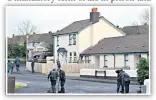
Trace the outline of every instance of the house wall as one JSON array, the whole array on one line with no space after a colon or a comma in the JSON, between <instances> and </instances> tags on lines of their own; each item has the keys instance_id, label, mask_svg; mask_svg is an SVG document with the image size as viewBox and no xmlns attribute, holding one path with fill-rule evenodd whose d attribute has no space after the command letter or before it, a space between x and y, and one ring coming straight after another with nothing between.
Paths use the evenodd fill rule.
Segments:
<instances>
[{"instance_id":1,"label":"house wall","mask_svg":"<svg viewBox=\"0 0 156 100\"><path fill-rule=\"evenodd\" d=\"M84 50L91 46L91 34L90 36L91 32L90 26L86 28L78 34L78 40L79 38L78 43L78 49L79 53L80 53Z\"/></svg>"},{"instance_id":2,"label":"house wall","mask_svg":"<svg viewBox=\"0 0 156 100\"><path fill-rule=\"evenodd\" d=\"M125 66L124 63L124 54L119 54L115 55L115 66L116 68L120 68Z\"/></svg>"},{"instance_id":3,"label":"house wall","mask_svg":"<svg viewBox=\"0 0 156 100\"><path fill-rule=\"evenodd\" d=\"M102 54L100 55L93 55L91 56L91 60L92 64L96 64L95 65L100 67L97 68L103 68L105 65L104 59L105 61L106 58L107 62L106 60L107 66L107 67L112 69L113 68L120 68L129 66L127 67L130 67L130 70L136 70L137 64L138 63L140 59L139 56L141 54L128 54L128 56L127 66L124 65L126 64L125 63L124 54L115 54L115 67L114 66L114 56L113 54L109 54L104 58L104 53L102 56ZM147 56L147 54L143 54L141 55Z\"/></svg>"},{"instance_id":4,"label":"house wall","mask_svg":"<svg viewBox=\"0 0 156 100\"><path fill-rule=\"evenodd\" d=\"M112 37L123 36L123 34L117 30L111 25L109 24L104 20L102 19L104 18L101 18L98 23L93 24L93 45L94 45L99 42L99 40L103 39L104 38Z\"/></svg>"},{"instance_id":5,"label":"house wall","mask_svg":"<svg viewBox=\"0 0 156 100\"><path fill-rule=\"evenodd\" d=\"M141 54L142 59L143 58L147 58L146 59L148 58L147 54Z\"/></svg>"},{"instance_id":6,"label":"house wall","mask_svg":"<svg viewBox=\"0 0 156 100\"><path fill-rule=\"evenodd\" d=\"M63 60L67 60L67 64L69 61L69 53L72 52L72 57L74 55L73 52L76 52L77 54L77 58L78 56L78 48L77 43L78 45L78 38L76 34L76 45L69 45L69 34L65 34L67 35L59 35L59 46L57 46L57 36L54 36L54 51L55 61L56 61L58 57L57 52L58 48L65 48L67 51L67 59L61 59L60 57L60 61L63 62L65 61Z\"/></svg>"},{"instance_id":7,"label":"house wall","mask_svg":"<svg viewBox=\"0 0 156 100\"><path fill-rule=\"evenodd\" d=\"M115 29L115 28L106 22L101 18L102 19L98 20L100 21L94 24L89 26L80 32L79 33L79 37L78 35L79 40L78 42L79 52L81 52L86 49L92 45L94 45L98 43L101 39L111 37L123 36L123 34Z\"/></svg>"}]
</instances>

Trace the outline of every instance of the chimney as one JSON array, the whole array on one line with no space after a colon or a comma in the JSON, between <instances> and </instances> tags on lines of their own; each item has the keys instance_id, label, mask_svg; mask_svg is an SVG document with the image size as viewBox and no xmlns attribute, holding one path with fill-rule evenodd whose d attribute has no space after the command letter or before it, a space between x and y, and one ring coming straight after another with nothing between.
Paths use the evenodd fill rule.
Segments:
<instances>
[{"instance_id":1,"label":"chimney","mask_svg":"<svg viewBox=\"0 0 156 100\"><path fill-rule=\"evenodd\" d=\"M12 37L16 36L14 35L13 33Z\"/></svg>"},{"instance_id":2,"label":"chimney","mask_svg":"<svg viewBox=\"0 0 156 100\"><path fill-rule=\"evenodd\" d=\"M99 21L99 19L100 13L99 13L97 8L92 8L92 12L90 12L90 22L93 24Z\"/></svg>"}]
</instances>

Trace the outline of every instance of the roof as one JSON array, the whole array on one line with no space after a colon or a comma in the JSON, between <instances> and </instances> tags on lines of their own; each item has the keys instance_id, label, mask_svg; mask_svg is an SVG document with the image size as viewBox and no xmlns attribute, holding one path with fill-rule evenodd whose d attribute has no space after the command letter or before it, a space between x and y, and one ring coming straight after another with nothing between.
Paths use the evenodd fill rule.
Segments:
<instances>
[{"instance_id":1,"label":"roof","mask_svg":"<svg viewBox=\"0 0 156 100\"><path fill-rule=\"evenodd\" d=\"M28 39L29 43L34 42L53 42L53 39L51 34L49 33L45 33L41 34L35 34L29 35ZM26 40L26 36L24 35L17 35L19 36L15 36L11 38L8 38L8 44L17 44L24 43Z\"/></svg>"},{"instance_id":2,"label":"roof","mask_svg":"<svg viewBox=\"0 0 156 100\"><path fill-rule=\"evenodd\" d=\"M55 35L61 34L72 33L78 32L82 30L91 24L90 19L88 19L84 20L76 21L72 23L64 28L57 32L56 33Z\"/></svg>"},{"instance_id":3,"label":"roof","mask_svg":"<svg viewBox=\"0 0 156 100\"><path fill-rule=\"evenodd\" d=\"M85 28L92 24L90 21L90 19L88 19L84 20L76 21L67 26L54 34L54 35L58 35L70 33L76 33L81 31ZM120 29L119 29L113 24L104 17L102 16L98 17L102 19L105 21L114 28L123 34L126 34Z\"/></svg>"},{"instance_id":4,"label":"roof","mask_svg":"<svg viewBox=\"0 0 156 100\"><path fill-rule=\"evenodd\" d=\"M149 34L149 26L145 24L144 25L132 26L126 26L122 28L122 31L126 33L126 35L130 35L141 34Z\"/></svg>"},{"instance_id":5,"label":"roof","mask_svg":"<svg viewBox=\"0 0 156 100\"><path fill-rule=\"evenodd\" d=\"M133 52L131 53L138 52L149 52L149 36L147 35L131 35L129 36L125 36L115 37L109 38L105 38L100 41L99 42L99 43L92 47L90 47L85 50L81 53L81 55L86 54L107 54L112 53L110 54L115 53L128 53Z\"/></svg>"},{"instance_id":6,"label":"roof","mask_svg":"<svg viewBox=\"0 0 156 100\"><path fill-rule=\"evenodd\" d=\"M47 33L42 33L44 34L36 34L30 35L28 41L31 42L53 42L53 38L51 34Z\"/></svg>"},{"instance_id":7,"label":"roof","mask_svg":"<svg viewBox=\"0 0 156 100\"><path fill-rule=\"evenodd\" d=\"M24 35L18 35L20 36L15 36L11 38L8 38L7 40L9 45L10 44L19 44L24 43L24 42L26 39Z\"/></svg>"}]
</instances>

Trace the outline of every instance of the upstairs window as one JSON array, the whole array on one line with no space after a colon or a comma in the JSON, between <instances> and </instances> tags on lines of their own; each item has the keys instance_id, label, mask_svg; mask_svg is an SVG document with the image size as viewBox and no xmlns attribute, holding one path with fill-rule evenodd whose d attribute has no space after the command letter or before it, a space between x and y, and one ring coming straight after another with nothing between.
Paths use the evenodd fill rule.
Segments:
<instances>
[{"instance_id":1,"label":"upstairs window","mask_svg":"<svg viewBox=\"0 0 156 100\"><path fill-rule=\"evenodd\" d=\"M76 45L76 34L69 34L69 45Z\"/></svg>"},{"instance_id":2,"label":"upstairs window","mask_svg":"<svg viewBox=\"0 0 156 100\"><path fill-rule=\"evenodd\" d=\"M59 36L57 36L57 46L59 46Z\"/></svg>"},{"instance_id":3,"label":"upstairs window","mask_svg":"<svg viewBox=\"0 0 156 100\"><path fill-rule=\"evenodd\" d=\"M69 34L69 45L72 45L72 34Z\"/></svg>"},{"instance_id":4,"label":"upstairs window","mask_svg":"<svg viewBox=\"0 0 156 100\"><path fill-rule=\"evenodd\" d=\"M76 34L73 34L73 45L76 45Z\"/></svg>"}]
</instances>

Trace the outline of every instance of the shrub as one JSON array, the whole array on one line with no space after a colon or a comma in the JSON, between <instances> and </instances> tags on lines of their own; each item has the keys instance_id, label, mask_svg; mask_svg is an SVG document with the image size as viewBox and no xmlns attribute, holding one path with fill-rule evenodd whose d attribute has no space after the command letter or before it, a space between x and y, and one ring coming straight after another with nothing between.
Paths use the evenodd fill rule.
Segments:
<instances>
[{"instance_id":1,"label":"shrub","mask_svg":"<svg viewBox=\"0 0 156 100\"><path fill-rule=\"evenodd\" d=\"M139 84L142 85L143 85L144 81L144 80L149 78L149 61L147 59L143 58L142 57L139 61L138 65L137 63L137 69L138 67L137 72L137 79Z\"/></svg>"}]
</instances>

